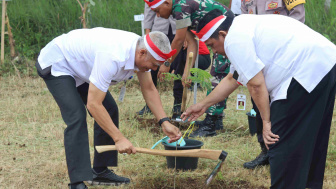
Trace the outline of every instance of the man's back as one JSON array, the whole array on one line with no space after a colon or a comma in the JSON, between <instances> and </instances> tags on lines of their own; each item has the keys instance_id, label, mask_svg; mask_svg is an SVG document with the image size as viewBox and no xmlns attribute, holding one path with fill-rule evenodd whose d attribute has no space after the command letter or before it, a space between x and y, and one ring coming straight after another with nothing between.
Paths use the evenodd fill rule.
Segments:
<instances>
[{"instance_id":1,"label":"man's back","mask_svg":"<svg viewBox=\"0 0 336 189\"><path fill-rule=\"evenodd\" d=\"M254 76L252 71L258 66L263 69L268 90L278 89L280 83L289 80L293 77L310 92L322 78L323 74L319 74L319 72L327 73L336 62L336 46L321 35L302 23L298 21L285 16L277 15L242 15L235 18L230 28L224 44L225 50L229 58L236 69L242 76L243 81L241 83L246 84L249 79ZM271 94L271 98L283 98L278 94Z\"/></svg>"},{"instance_id":2,"label":"man's back","mask_svg":"<svg viewBox=\"0 0 336 189\"><path fill-rule=\"evenodd\" d=\"M124 68L122 67L134 69L134 60L136 45L139 36L133 33L119 30L104 28L94 28L92 29L78 29L62 35L56 38L43 48L38 58L39 63L43 69L52 65L51 72L53 76L69 75L75 78L77 86L85 82L96 82L95 84L103 91L107 89L112 80L118 81L129 77L134 73L119 73Z\"/></svg>"}]
</instances>

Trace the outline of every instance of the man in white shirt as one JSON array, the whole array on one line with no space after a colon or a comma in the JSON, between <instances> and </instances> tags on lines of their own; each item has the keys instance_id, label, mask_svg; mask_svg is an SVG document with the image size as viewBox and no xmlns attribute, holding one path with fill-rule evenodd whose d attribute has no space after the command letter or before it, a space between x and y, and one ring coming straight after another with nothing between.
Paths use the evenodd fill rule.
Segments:
<instances>
[{"instance_id":1,"label":"man in white shirt","mask_svg":"<svg viewBox=\"0 0 336 189\"><path fill-rule=\"evenodd\" d=\"M190 107L182 114L185 120L188 116L191 121L197 119L211 105L225 98L241 85L247 86L249 91L259 110L263 121L263 136L265 144L269 150L271 174L271 188L322 188L330 129L336 92L336 46L324 37L299 21L281 15L241 15L237 17L225 17L218 9L210 12L200 21L197 31L199 38L212 48L215 53L227 55L231 62L230 74L224 78L215 90L201 102ZM269 96L271 100L270 106Z\"/></svg>"},{"instance_id":2,"label":"man in white shirt","mask_svg":"<svg viewBox=\"0 0 336 189\"><path fill-rule=\"evenodd\" d=\"M129 32L112 29L99 28L91 29L78 29L62 35L54 39L41 50L36 66L39 74L44 80L49 90L60 108L63 119L67 125L64 134L64 142L68 171L70 179L69 188L86 188L84 181L90 181L89 184L116 185L131 182L128 178L118 176L106 166L117 166L117 152L115 151L99 154L95 151L93 166L91 171L90 155L87 129L85 105L95 121L94 126L94 145L104 145L115 144L118 152L132 154L137 152L130 141L119 131L118 108L116 103L108 90L109 86L122 81L126 81L137 73L143 95L147 104L153 112L164 132L173 141L178 140L181 136L179 129L170 123L163 109L159 95L152 81L149 70L155 70L166 60L174 54L177 50L171 51L170 43L166 35L160 32L153 32L143 37Z\"/></svg>"},{"instance_id":3,"label":"man in white shirt","mask_svg":"<svg viewBox=\"0 0 336 189\"><path fill-rule=\"evenodd\" d=\"M268 14L278 14L290 17L295 19L303 23L304 23L305 19L305 10L304 6L305 0L298 0L294 1L284 0L242 0L240 9L241 9L242 14L255 14L259 15ZM261 148L261 152L257 156L256 158L243 164L244 167L250 169L254 169L259 166L269 165L267 150L268 151L263 141L262 132L262 122L259 111L252 99L253 110L254 109L256 113L255 120L257 139ZM293 29L292 32L296 32Z\"/></svg>"}]
</instances>

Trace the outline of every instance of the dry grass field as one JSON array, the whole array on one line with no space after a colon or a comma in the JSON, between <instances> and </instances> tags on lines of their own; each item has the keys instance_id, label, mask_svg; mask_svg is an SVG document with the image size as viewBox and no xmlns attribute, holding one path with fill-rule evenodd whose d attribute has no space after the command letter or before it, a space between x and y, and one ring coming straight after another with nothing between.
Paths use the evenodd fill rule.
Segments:
<instances>
[{"instance_id":1,"label":"dry grass field","mask_svg":"<svg viewBox=\"0 0 336 189\"><path fill-rule=\"evenodd\" d=\"M24 77L20 79L16 76L0 77L0 188L66 188L69 181L67 174L63 144L63 133L65 126L57 106L42 80L38 78ZM270 184L269 166L252 170L243 169L243 163L252 159L260 152L256 137L249 134L246 112L252 108L249 99L246 111L235 111L235 99L237 92L244 92L249 97L246 88L239 88L229 99L224 122L224 130L218 133L216 137L198 139L204 142L204 149L226 150L229 154L220 173L212 183L211 188L268 188ZM131 178L132 184L122 186L119 188L204 188L204 181L218 162L206 159L199 159L198 167L195 171L177 172L167 168L165 157L140 154L119 156L119 166L114 169L117 174L121 174ZM144 103L137 79L134 79L128 83L126 96L124 102L118 102L120 114L120 127L122 132L135 146L149 148L158 140L164 136L161 129L156 129L157 125L152 124L153 115L146 116L144 120L137 119L134 114L143 107ZM324 186L329 189L336 188L336 131L334 118L332 127L325 175ZM169 116L173 105L172 88L171 82L165 82L159 84L159 89L164 108ZM93 129L93 119L88 116L91 155L94 147L92 139ZM121 85L110 87L111 94L117 99ZM204 97L206 92L198 91L198 101ZM181 131L185 131L187 127L181 127ZM89 187L93 188L109 188L107 187ZM159 144L158 149L164 149Z\"/></svg>"}]
</instances>

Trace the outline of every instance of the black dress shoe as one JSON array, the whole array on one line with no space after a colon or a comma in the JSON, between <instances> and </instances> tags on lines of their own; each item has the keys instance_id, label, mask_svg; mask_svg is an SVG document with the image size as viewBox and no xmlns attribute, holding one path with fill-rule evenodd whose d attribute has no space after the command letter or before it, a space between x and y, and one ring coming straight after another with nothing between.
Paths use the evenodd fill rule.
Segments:
<instances>
[{"instance_id":1,"label":"black dress shoe","mask_svg":"<svg viewBox=\"0 0 336 189\"><path fill-rule=\"evenodd\" d=\"M106 170L100 173L96 173L93 169L93 180L91 181L86 181L91 185L97 185L114 186L118 186L122 184L128 184L130 183L130 179L125 177L119 176L116 174L115 174L113 170L106 169Z\"/></svg>"},{"instance_id":2,"label":"black dress shoe","mask_svg":"<svg viewBox=\"0 0 336 189\"><path fill-rule=\"evenodd\" d=\"M152 113L148 106L146 105L142 108L144 109L141 109L138 113L137 111L137 115L142 116L146 114L152 114Z\"/></svg>"},{"instance_id":3,"label":"black dress shoe","mask_svg":"<svg viewBox=\"0 0 336 189\"><path fill-rule=\"evenodd\" d=\"M88 188L82 181L81 183L75 184L68 184L69 188L70 189L88 189Z\"/></svg>"}]
</instances>

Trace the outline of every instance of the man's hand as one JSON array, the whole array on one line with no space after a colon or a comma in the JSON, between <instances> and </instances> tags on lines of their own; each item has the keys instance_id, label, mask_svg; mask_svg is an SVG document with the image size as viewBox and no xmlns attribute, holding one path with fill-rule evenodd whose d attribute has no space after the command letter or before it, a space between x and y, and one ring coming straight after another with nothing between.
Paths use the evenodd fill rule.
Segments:
<instances>
[{"instance_id":1,"label":"man's hand","mask_svg":"<svg viewBox=\"0 0 336 189\"><path fill-rule=\"evenodd\" d=\"M185 87L190 87L191 85L191 80L187 78L187 73L183 73L181 80L182 81L182 85Z\"/></svg>"},{"instance_id":2,"label":"man's hand","mask_svg":"<svg viewBox=\"0 0 336 189\"><path fill-rule=\"evenodd\" d=\"M186 50L188 48L188 44L187 40L185 40L183 46L183 50Z\"/></svg>"},{"instance_id":3,"label":"man's hand","mask_svg":"<svg viewBox=\"0 0 336 189\"><path fill-rule=\"evenodd\" d=\"M182 135L180 131L176 126L172 125L169 121L166 121L162 123L162 129L165 134L170 138L169 143L174 142L180 139Z\"/></svg>"},{"instance_id":4,"label":"man's hand","mask_svg":"<svg viewBox=\"0 0 336 189\"><path fill-rule=\"evenodd\" d=\"M186 111L182 113L181 117L184 122L187 118L190 118L187 120L191 121L195 121L196 119L204 114L207 108L202 104L200 103L196 103L198 104L195 104L189 107Z\"/></svg>"},{"instance_id":5,"label":"man's hand","mask_svg":"<svg viewBox=\"0 0 336 189\"><path fill-rule=\"evenodd\" d=\"M119 140L116 142L115 143L116 148L119 153L135 154L136 153L136 149L135 149L130 141L124 137L123 138Z\"/></svg>"},{"instance_id":6,"label":"man's hand","mask_svg":"<svg viewBox=\"0 0 336 189\"><path fill-rule=\"evenodd\" d=\"M159 70L158 73L158 77L160 81L163 81L164 77L164 74L162 73L166 73L169 72L170 67L169 67L162 65L161 65Z\"/></svg>"},{"instance_id":7,"label":"man's hand","mask_svg":"<svg viewBox=\"0 0 336 189\"><path fill-rule=\"evenodd\" d=\"M271 128L271 122L269 121L263 121L263 136L264 142L267 148L268 149L269 149L268 145L273 144L274 144L278 141L279 141L280 136L279 138L279 136L272 133Z\"/></svg>"}]
</instances>

